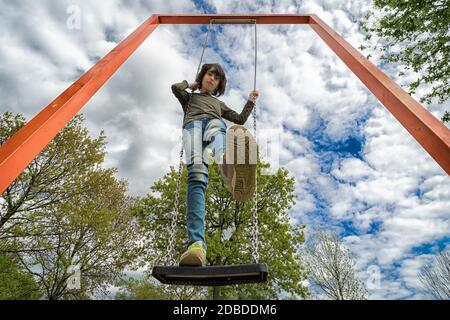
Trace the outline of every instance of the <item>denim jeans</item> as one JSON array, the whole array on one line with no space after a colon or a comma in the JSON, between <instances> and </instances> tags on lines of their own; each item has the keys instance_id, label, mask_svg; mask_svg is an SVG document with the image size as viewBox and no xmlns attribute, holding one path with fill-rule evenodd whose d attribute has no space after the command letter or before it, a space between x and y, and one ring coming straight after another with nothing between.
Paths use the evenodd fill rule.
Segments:
<instances>
[{"instance_id":1,"label":"denim jeans","mask_svg":"<svg viewBox=\"0 0 450 320\"><path fill-rule=\"evenodd\" d=\"M183 145L185 152L188 176L187 179L187 203L186 208L187 214L188 246L194 242L201 241L204 248L206 249L205 232L205 194L208 184L208 167L212 160L222 164L222 156L225 151L225 147L226 125L223 120L215 118L207 118L191 121L183 127Z\"/></svg>"}]
</instances>

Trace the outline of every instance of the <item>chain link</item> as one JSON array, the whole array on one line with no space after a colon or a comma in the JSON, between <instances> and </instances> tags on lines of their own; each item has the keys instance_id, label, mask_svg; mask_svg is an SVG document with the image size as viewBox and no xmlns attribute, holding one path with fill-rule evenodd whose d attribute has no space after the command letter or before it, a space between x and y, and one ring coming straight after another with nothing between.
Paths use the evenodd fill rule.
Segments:
<instances>
[{"instance_id":1,"label":"chain link","mask_svg":"<svg viewBox=\"0 0 450 320\"><path fill-rule=\"evenodd\" d=\"M176 189L174 209L171 214L172 220L171 219L170 236L169 243L166 258L166 265L175 265L176 263L174 256L175 243L176 237L176 226L179 209L179 198L181 183L182 169L183 147L182 145L180 153L180 158L178 172L177 185Z\"/></svg>"},{"instance_id":2,"label":"chain link","mask_svg":"<svg viewBox=\"0 0 450 320\"><path fill-rule=\"evenodd\" d=\"M257 137L256 114L256 99L252 115L253 117L253 123L254 137L256 146L256 163L255 186L255 191L253 199L252 218L252 226L251 230L252 236L252 254L254 262L257 263L259 262L259 250L258 252L259 244L259 239L258 216L258 207L257 203L258 193L258 181L257 177L258 173L258 150ZM256 90L256 77L257 55L257 27L256 20L254 20L255 42L255 59L254 82L254 90Z\"/></svg>"},{"instance_id":3,"label":"chain link","mask_svg":"<svg viewBox=\"0 0 450 320\"><path fill-rule=\"evenodd\" d=\"M253 199L252 218L252 226L251 230L252 236L252 254L254 262L257 263L259 262L259 254L258 249L259 245L259 241L258 214L258 207L257 203L258 193L258 181L257 177L258 173L257 167L258 161L258 148L257 139L256 116L256 103L253 110L254 137L256 144L256 163L255 186L255 191Z\"/></svg>"},{"instance_id":4,"label":"chain link","mask_svg":"<svg viewBox=\"0 0 450 320\"><path fill-rule=\"evenodd\" d=\"M177 183L175 198L174 209L171 214L170 238L169 239L168 250L166 256L166 265L175 265L176 263L174 256L175 243L176 237L176 224L178 216L179 210L179 197L181 185L183 152L184 154L183 143L180 151L179 162L179 166L178 170ZM192 93L190 93L188 105L189 107L192 97Z\"/></svg>"}]
</instances>

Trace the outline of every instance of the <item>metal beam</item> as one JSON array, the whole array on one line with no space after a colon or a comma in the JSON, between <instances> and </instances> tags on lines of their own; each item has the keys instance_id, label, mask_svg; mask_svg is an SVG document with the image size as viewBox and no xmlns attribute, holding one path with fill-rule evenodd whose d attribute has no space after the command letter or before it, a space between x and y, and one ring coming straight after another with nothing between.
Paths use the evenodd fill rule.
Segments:
<instances>
[{"instance_id":1,"label":"metal beam","mask_svg":"<svg viewBox=\"0 0 450 320\"><path fill-rule=\"evenodd\" d=\"M3 193L14 180L106 82L156 28L160 24L209 24L211 19L215 19L215 24L246 23L251 20L256 20L256 24L310 24L313 29L381 102L399 121L448 174L450 174L450 131L435 117L390 79L381 71L315 15L269 14L226 14L198 15L181 14L177 15L153 15L74 83L61 94L20 130L0 147L0 193Z\"/></svg>"},{"instance_id":2,"label":"metal beam","mask_svg":"<svg viewBox=\"0 0 450 320\"><path fill-rule=\"evenodd\" d=\"M199 14L195 15L187 14L177 14L173 15L159 15L159 24L209 24L211 19L229 20L228 22L224 21L223 24L230 23L229 21L236 20L246 20L255 19L257 24L308 24L310 15L306 14L305 15L287 14L252 14L248 15L238 14Z\"/></svg>"}]
</instances>

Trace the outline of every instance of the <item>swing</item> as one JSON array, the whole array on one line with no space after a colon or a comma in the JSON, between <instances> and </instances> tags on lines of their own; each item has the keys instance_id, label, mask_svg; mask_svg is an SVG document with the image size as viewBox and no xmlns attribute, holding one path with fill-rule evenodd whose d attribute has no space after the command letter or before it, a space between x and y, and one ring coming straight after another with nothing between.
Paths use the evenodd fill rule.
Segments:
<instances>
[{"instance_id":1,"label":"swing","mask_svg":"<svg viewBox=\"0 0 450 320\"><path fill-rule=\"evenodd\" d=\"M166 284L179 285L215 286L242 284L265 282L267 278L268 270L268 266L265 264L258 264L253 264L232 265L224 266L214 266L198 267L158 266L153 268L152 275L162 283Z\"/></svg>"},{"instance_id":2,"label":"swing","mask_svg":"<svg viewBox=\"0 0 450 320\"><path fill-rule=\"evenodd\" d=\"M256 189L253 199L252 220L252 256L255 263L251 264L205 266L199 267L177 266L174 257L174 252L176 223L178 212L178 206L182 168L183 148L181 146L177 185L174 208L172 213L171 228L171 233L166 260L167 266L155 266L152 270L152 276L164 284L181 285L208 286L217 286L252 283L258 283L267 281L268 271L268 265L258 263L259 258L258 247L258 227L257 204L257 176L255 181ZM255 32L255 58L254 81L254 90L256 90L256 73L257 51L257 31L255 19L211 19L205 40L199 65L197 71L197 76L199 73L212 23L253 23ZM253 110L254 137L256 141L256 104ZM188 108L194 91L192 90L188 104Z\"/></svg>"}]
</instances>

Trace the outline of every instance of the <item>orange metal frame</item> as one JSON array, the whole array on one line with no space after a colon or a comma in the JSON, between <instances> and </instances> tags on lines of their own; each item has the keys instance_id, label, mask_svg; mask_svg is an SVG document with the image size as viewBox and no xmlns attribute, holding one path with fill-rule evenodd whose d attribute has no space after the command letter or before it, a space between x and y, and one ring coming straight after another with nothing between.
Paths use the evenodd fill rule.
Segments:
<instances>
[{"instance_id":1,"label":"orange metal frame","mask_svg":"<svg viewBox=\"0 0 450 320\"><path fill-rule=\"evenodd\" d=\"M257 24L308 24L380 101L444 170L450 175L450 131L436 118L339 35L334 31L316 15L266 14L238 15L209 14L193 15L186 14L170 15L154 14L133 32L47 106L19 131L0 147L0 193L3 193L6 189L41 151L80 110L114 73L160 24L209 24L211 19L227 19L216 23L224 24L229 23L239 24L241 19L255 19Z\"/></svg>"}]
</instances>

